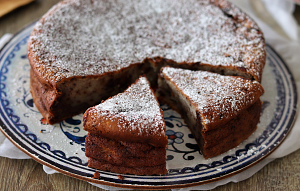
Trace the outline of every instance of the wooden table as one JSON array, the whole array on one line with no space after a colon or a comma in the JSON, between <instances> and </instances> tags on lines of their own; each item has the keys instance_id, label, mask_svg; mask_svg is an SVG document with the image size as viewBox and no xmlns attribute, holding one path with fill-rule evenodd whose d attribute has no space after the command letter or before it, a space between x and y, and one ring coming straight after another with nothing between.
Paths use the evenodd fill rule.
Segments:
<instances>
[{"instance_id":1,"label":"wooden table","mask_svg":"<svg viewBox=\"0 0 300 191\"><path fill-rule=\"evenodd\" d=\"M87 182L72 178L62 174L55 174L49 175L44 172L41 164L38 163L31 159L25 160L14 160L0 157L0 190L17 190L21 191L30 190L70 190L74 191L79 190L103 190L91 185ZM240 190L282 190L289 191L300 190L300 150L299 150L285 157L276 160L270 163L249 179L236 183L230 183L216 188L214 191L225 190L223 191ZM6 33L15 33L20 30L26 25L38 19L53 5L59 1L57 0L39 0L20 8L0 18L0 37ZM294 15L300 22L300 9L298 6Z\"/></svg>"}]
</instances>

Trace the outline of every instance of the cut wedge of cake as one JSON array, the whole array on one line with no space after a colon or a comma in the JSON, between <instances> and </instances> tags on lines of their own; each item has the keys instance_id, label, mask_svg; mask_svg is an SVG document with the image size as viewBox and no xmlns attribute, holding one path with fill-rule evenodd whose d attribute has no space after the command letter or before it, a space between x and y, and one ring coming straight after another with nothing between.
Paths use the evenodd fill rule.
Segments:
<instances>
[{"instance_id":1,"label":"cut wedge of cake","mask_svg":"<svg viewBox=\"0 0 300 191\"><path fill-rule=\"evenodd\" d=\"M166 174L166 149L168 142L166 134L166 130L163 113L146 77L140 77L138 80L122 93L120 93L104 101L100 104L90 108L86 111L83 117L83 124L84 128L88 133L85 143L86 151L86 155L89 159L88 166L101 170L119 173L125 173L141 175Z\"/></svg>"},{"instance_id":2,"label":"cut wedge of cake","mask_svg":"<svg viewBox=\"0 0 300 191\"><path fill-rule=\"evenodd\" d=\"M260 83L240 77L232 76L224 76L219 74L203 71L194 71L182 69L178 69L169 67L163 67L161 71L158 82L158 94L160 98L181 113L182 117L184 118L196 140L204 157L209 158L219 155L237 146L251 135L255 131L260 118L262 104L259 97L265 92Z\"/></svg>"}]
</instances>

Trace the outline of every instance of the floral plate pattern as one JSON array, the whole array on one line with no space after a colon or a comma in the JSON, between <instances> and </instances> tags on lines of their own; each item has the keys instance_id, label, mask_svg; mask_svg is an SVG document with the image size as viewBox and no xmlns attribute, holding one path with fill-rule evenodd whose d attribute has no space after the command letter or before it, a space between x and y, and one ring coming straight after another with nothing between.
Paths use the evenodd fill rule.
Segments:
<instances>
[{"instance_id":1,"label":"floral plate pattern","mask_svg":"<svg viewBox=\"0 0 300 191\"><path fill-rule=\"evenodd\" d=\"M82 124L82 114L68 119L54 125L43 125L41 121L42 117L34 105L30 92L30 79L29 75L30 67L26 51L28 39L34 23L25 28L13 37L0 52L0 120L1 130L17 147L37 161L64 174L80 179L95 183L123 188L156 189L180 188L204 184L232 176L254 165L274 151L287 135L292 127L297 109L297 93L294 79L285 63L271 47L267 45L267 60L263 75L262 85L265 89L265 93L261 98L263 102L263 110L260 122L256 131L246 140L237 147L219 156L205 160L202 156L197 144L180 115L166 105L162 105L167 128L166 133L168 137L167 164L168 173L163 176L148 176L122 175L124 179L119 179L116 173L100 171L101 177L97 179L92 179L96 170L87 166L84 143L87 132L83 131Z\"/></svg>"}]
</instances>

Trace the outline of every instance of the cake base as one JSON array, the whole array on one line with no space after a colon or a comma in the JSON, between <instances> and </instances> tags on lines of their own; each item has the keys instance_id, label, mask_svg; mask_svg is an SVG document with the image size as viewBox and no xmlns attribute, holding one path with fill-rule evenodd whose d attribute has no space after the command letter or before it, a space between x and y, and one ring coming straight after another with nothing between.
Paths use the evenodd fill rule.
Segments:
<instances>
[{"instance_id":1,"label":"cake base","mask_svg":"<svg viewBox=\"0 0 300 191\"><path fill-rule=\"evenodd\" d=\"M167 172L166 168L165 170L165 165L161 165L148 167L127 167L115 165L109 163L104 161L98 160L91 158L89 158L88 162L88 166L92 168L95 168L100 170L113 172L116 173L125 174L144 175L159 175L166 174Z\"/></svg>"},{"instance_id":2,"label":"cake base","mask_svg":"<svg viewBox=\"0 0 300 191\"><path fill-rule=\"evenodd\" d=\"M144 175L165 174L167 173L166 166L166 151L165 147L155 147L147 143L130 142L122 141L117 141L89 133L88 134L85 141L85 145L86 155L89 159L88 166L94 168L101 170L115 172L115 173L130 174Z\"/></svg>"}]
</instances>

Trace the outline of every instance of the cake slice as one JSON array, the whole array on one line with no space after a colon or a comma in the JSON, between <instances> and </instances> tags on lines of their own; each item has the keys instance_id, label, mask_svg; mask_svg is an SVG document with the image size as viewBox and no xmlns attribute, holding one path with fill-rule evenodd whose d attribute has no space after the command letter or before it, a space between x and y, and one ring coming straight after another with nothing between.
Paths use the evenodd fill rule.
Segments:
<instances>
[{"instance_id":1,"label":"cake slice","mask_svg":"<svg viewBox=\"0 0 300 191\"><path fill-rule=\"evenodd\" d=\"M165 67L161 69L158 84L159 85L158 92L159 98L181 113L197 142L204 157L209 158L219 155L239 145L242 141L246 139L255 131L260 118L262 104L259 97L264 93L264 89L259 82L235 76L224 76L219 74L203 71L194 71L169 67Z\"/></svg>"},{"instance_id":2,"label":"cake slice","mask_svg":"<svg viewBox=\"0 0 300 191\"><path fill-rule=\"evenodd\" d=\"M150 84L146 78L142 76L138 80L122 93L120 93L104 101L100 104L90 108L86 111L83 117L83 122L84 130L89 131L85 141L86 155L89 159L88 166L101 170L127 174L147 175L160 174L166 174L166 149L168 142L166 134L166 128L162 111L152 89L150 88Z\"/></svg>"}]
</instances>

